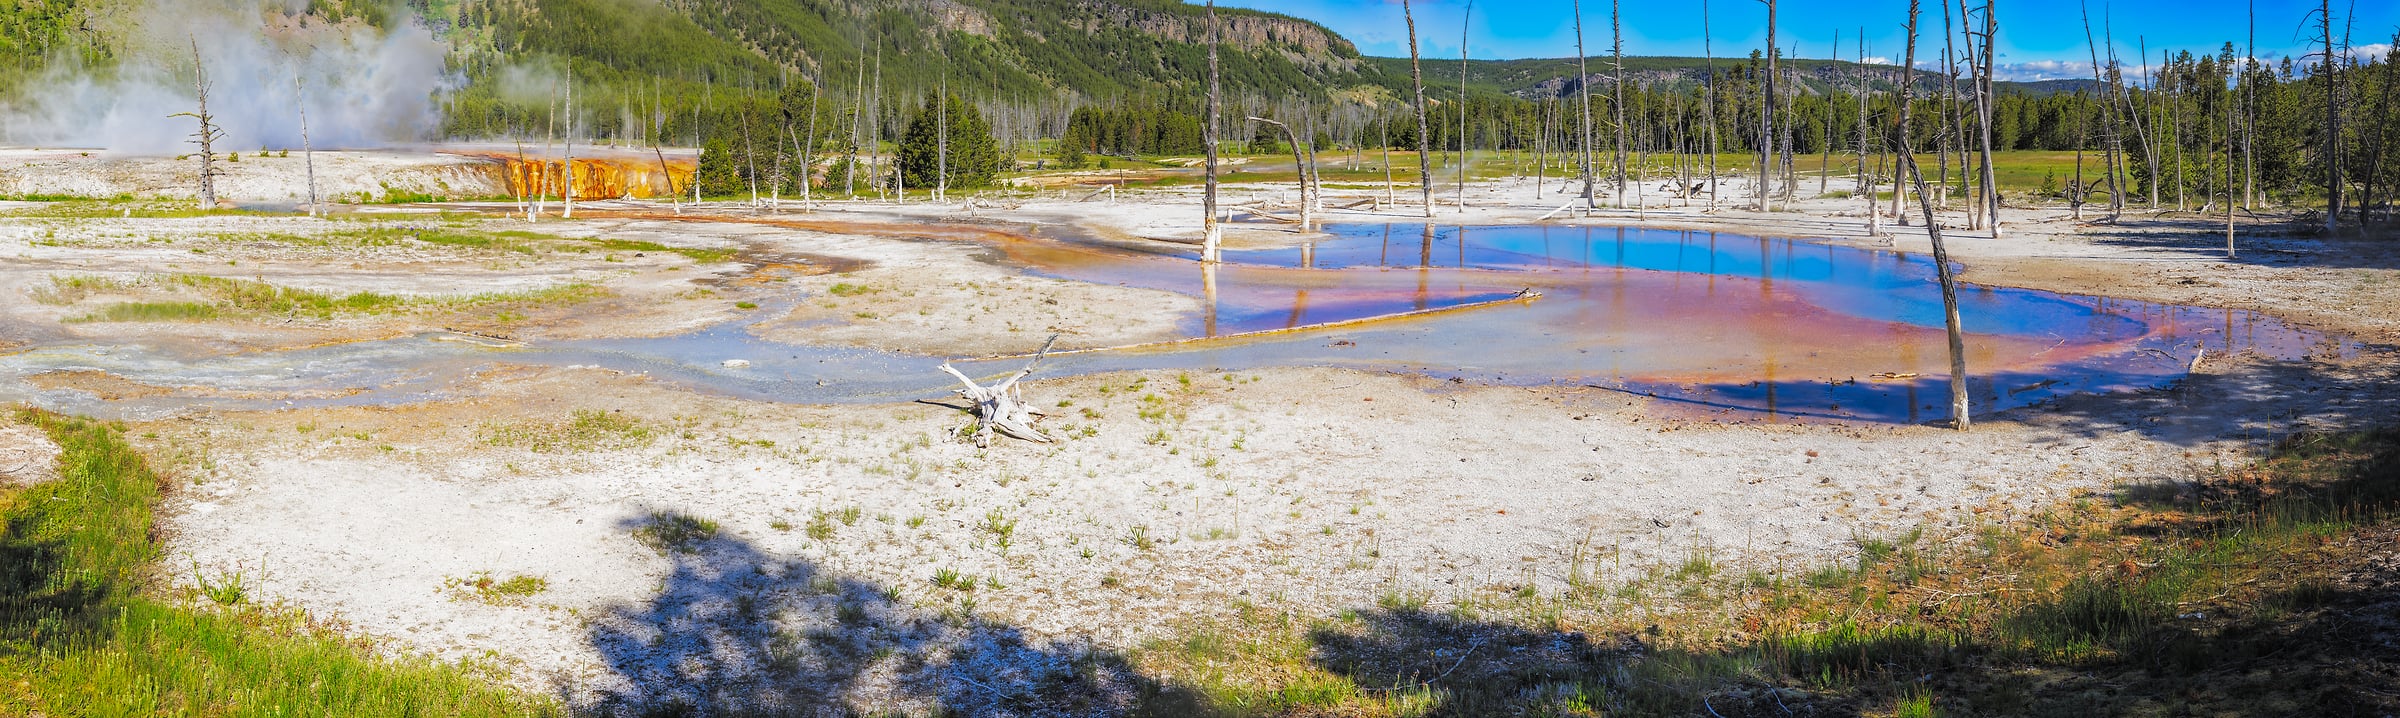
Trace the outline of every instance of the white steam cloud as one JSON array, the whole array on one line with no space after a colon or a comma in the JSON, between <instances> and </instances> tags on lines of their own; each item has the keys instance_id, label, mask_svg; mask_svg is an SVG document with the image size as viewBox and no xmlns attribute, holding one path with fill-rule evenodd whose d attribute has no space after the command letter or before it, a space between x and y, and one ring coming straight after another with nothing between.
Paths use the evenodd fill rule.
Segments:
<instances>
[{"instance_id":1,"label":"white steam cloud","mask_svg":"<svg viewBox=\"0 0 2400 718\"><path fill-rule=\"evenodd\" d=\"M128 154L172 154L192 151L195 120L171 115L194 110L193 45L211 83L210 110L223 134L220 152L301 147L300 108L306 108L310 141L318 148L368 147L427 139L439 130L439 97L457 82L444 68L445 45L416 22L395 22L389 32L358 22L331 24L299 14L275 0L165 0L140 11L119 66L106 71L57 65L26 87L15 101L0 107L0 140L19 145L91 147Z\"/></svg>"}]
</instances>

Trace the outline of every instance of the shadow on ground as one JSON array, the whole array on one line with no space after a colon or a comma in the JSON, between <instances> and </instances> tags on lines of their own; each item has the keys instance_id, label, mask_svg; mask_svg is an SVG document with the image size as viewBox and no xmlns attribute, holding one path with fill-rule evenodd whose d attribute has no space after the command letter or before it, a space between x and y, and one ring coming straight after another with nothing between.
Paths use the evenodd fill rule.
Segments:
<instances>
[{"instance_id":1,"label":"shadow on ground","mask_svg":"<svg viewBox=\"0 0 2400 718\"><path fill-rule=\"evenodd\" d=\"M1851 716L1889 712L1909 697L1924 697L1945 714L2030 716L2153 715L2390 715L2400 708L2400 614L2400 562L2386 554L2381 564L2353 575L2344 586L2309 585L2270 594L2261 601L2275 616L2216 621L2189 613L2154 616L2147 629L2121 637L2093 624L2081 638L2116 643L2121 652L2107 659L2046 660L2004 656L1990 646L1909 632L1840 632L1798 640L1768 639L1715 652L1649 648L1635 635L1599 641L1576 633L1530 630L1511 624L1469 621L1419 610L1378 611L1311 634L1313 661L1383 704L1413 715ZM2082 606L2047 603L2028 607L2004 620L2019 624L2091 617ZM2075 637L2076 626L2050 629Z\"/></svg>"},{"instance_id":2,"label":"shadow on ground","mask_svg":"<svg viewBox=\"0 0 2400 718\"><path fill-rule=\"evenodd\" d=\"M2400 362L2393 348L2376 346L2357 350L2373 358L2341 364L2319 360L2235 359L2212 358L2213 367L2157 387L2142 387L2139 377L2077 377L2029 372L1971 373L1969 393L1977 423L2009 420L2080 438L2132 431L2150 439L2186 446L2227 439L2270 441L2300 430L2377 425L2400 415ZM1663 405L1701 414L1802 420L1949 425L1949 389L1946 377L1932 376L1892 382L1830 384L1820 381L1700 385L1675 394L1652 395ZM2016 394L2054 394L2033 404L1996 412L1984 409Z\"/></svg>"},{"instance_id":3,"label":"shadow on ground","mask_svg":"<svg viewBox=\"0 0 2400 718\"><path fill-rule=\"evenodd\" d=\"M2339 450L2376 457L2324 479L2280 483L2271 495L2249 495L2239 476L2129 488L2118 501L2188 518L2155 533L2117 528L2105 545L2145 538L2195 572L2241 554L2208 547L2258 530L2257 511L2275 505L2301 512L2279 534L2298 548L2267 555L2305 570L2274 572L2244 597L2190 599L2188 585L2160 584L2171 571L2134 568L2077 578L2040 598L1991 603L1967 619L1942 619L1896 578L1818 588L1851 596L1830 604L1859 617L1810 617L1805 630L1730 629L1786 594L1730 582L1701 588L1728 601L1697 607L1731 623L1701 647L1661 638L1657 626L1591 636L1536 618L1491 619L1399 601L1333 618L1282 617L1245 625L1266 610L1244 605L1234 623L1192 626L1130 656L1080 643L1041 639L971 613L973 590L927 586L902 590L769 553L734 537L710 536L664 545L672 566L656 598L594 617L591 641L607 662L607 676L566 690L578 713L597 715L836 715L1093 716L1126 715L1629 715L1810 716L1888 712L1913 699L1959 715L2089 716L2130 714L2389 715L2400 713L2400 528L2387 520L2400 506L2400 450L2400 432L2301 434L2275 444L2278 457ZM2389 372L2327 378L2318 364L2260 362L2170 390L2080 398L2041 411L2059 431L2139 431L2167 440L2242 432L2253 421L2261 437L2295 423L2371 424L2400 414L2394 391L2362 386ZM669 514L625 522L630 533L703 523ZM1980 577L1974 553L1938 565ZM1655 622L1674 624L1679 608L1663 593ZM2306 406L2305 415L2259 414L2282 406ZM2061 540L2038 530L2027 538L2048 547ZM2317 446L2346 435L2350 448ZM1914 561L1884 563L1895 576Z\"/></svg>"},{"instance_id":4,"label":"shadow on ground","mask_svg":"<svg viewBox=\"0 0 2400 718\"><path fill-rule=\"evenodd\" d=\"M2400 710L2400 527L2385 520L2400 502L2400 428L2358 433L2300 434L2279 442L2272 454L2286 466L2272 483L2228 475L2198 489L2164 484L2127 492L2122 503L2150 507L2149 518L2115 527L2111 542L2178 515L2183 525L2158 539L2155 568L2079 574L2053 593L1976 608L1917 602L1913 594L1870 599L1855 592L1884 593L1891 583L1819 586L1829 594L1853 593L1843 607L1855 617L1813 616L1813 630L1753 631L1708 651L1647 646L1648 631L1606 639L1399 606L1316 624L1308 631L1309 660L1362 690L1409 698L1408 712L1425 715L1621 715L1799 716L1882 714L1914 699L1947 714L2076 717L2094 715L2391 715ZM2235 584L2213 598L2215 564L2240 555L2267 562L2257 576L2263 585L2252 594ZM1733 594L1734 616L1773 610L1785 593ZM1935 570L2019 570L1978 567L1970 548ZM2262 554L2233 550L2245 540L2294 543ZM1904 560L1884 563L1893 577L1916 569ZM1675 622L1671 604L1650 620ZM1867 608L1877 600L1906 601L1885 609ZM2360 457L2327 464L2320 457Z\"/></svg>"},{"instance_id":5,"label":"shadow on ground","mask_svg":"<svg viewBox=\"0 0 2400 718\"><path fill-rule=\"evenodd\" d=\"M956 604L973 593L942 588L925 600L945 607L928 608L899 601L901 592L805 562L777 558L737 538L709 537L669 548L673 568L647 605L624 607L595 618L591 636L611 674L568 695L578 713L610 716L835 715L895 713L949 715L1116 715L1131 710L1150 686L1117 655L1086 646L1029 639L1015 628L978 619ZM684 517L662 515L632 519L623 527L631 531Z\"/></svg>"},{"instance_id":6,"label":"shadow on ground","mask_svg":"<svg viewBox=\"0 0 2400 718\"><path fill-rule=\"evenodd\" d=\"M2241 214L2237 219L2234 263L2259 266L2366 269L2400 269L2400 245L2387 238L2323 237L2319 225L2300 222L2290 216ZM2165 212L2155 216L2129 212L2115 224L2091 224L2080 232L2097 244L2151 250L2186 255L2195 260L2224 261L2224 215L2203 216L2193 212ZM2105 213L2095 214L2087 207L2087 217L2098 218Z\"/></svg>"},{"instance_id":7,"label":"shadow on ground","mask_svg":"<svg viewBox=\"0 0 2400 718\"><path fill-rule=\"evenodd\" d=\"M1834 716L1887 709L1907 695L1932 695L1944 709L1977 714L2073 716L2149 711L2226 709L2324 715L2385 715L2400 708L2400 651L2400 556L2386 554L2334 585L2310 584L2268 597L2286 620L2179 621L2172 614L2138 617L2155 626L2123 638L2124 657L2097 661L2026 661L1995 658L1979 646L1909 633L1849 633L1803 641L1768 640L1709 653L1650 647L1637 634L1603 638L1411 608L1376 610L1320 624L1307 632L1307 662L1349 684L1326 694L1412 716L1602 715ZM615 670L613 689L579 713L653 716L914 714L980 716L1307 715L1342 706L1286 687L1267 705L1232 701L1134 673L1116 654L1028 641L1006 626L925 616L883 600L869 584L797 571L756 573L747 548L720 545L681 561L666 593L646 607L603 618L594 637ZM2037 603L2008 621L2073 623L2081 607ZM2107 628L2094 623L2084 638L2108 641Z\"/></svg>"}]
</instances>

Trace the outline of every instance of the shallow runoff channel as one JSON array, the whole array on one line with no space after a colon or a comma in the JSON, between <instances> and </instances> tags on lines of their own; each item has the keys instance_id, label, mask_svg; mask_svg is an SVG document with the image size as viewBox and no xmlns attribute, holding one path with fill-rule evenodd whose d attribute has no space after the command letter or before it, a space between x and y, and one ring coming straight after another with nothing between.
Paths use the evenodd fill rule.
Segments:
<instances>
[{"instance_id":1,"label":"shallow runoff channel","mask_svg":"<svg viewBox=\"0 0 2400 718\"><path fill-rule=\"evenodd\" d=\"M1044 376L1158 368L1216 372L1283 366L1328 366L1411 373L1482 383L1590 386L1654 396L1667 411L1743 417L1916 422L1946 418L1947 353L1933 264L1918 254L1712 232L1618 227L1358 225L1331 225L1322 239L1295 246L1228 251L1224 266L1204 269L1189 256L1107 244L1072 236L989 239L1001 261L1044 276L1172 290L1206 298L1207 310L1185 322L1188 335L1221 339L1052 356L1043 366ZM0 397L102 415L154 415L188 409L407 403L465 394L476 375L505 364L589 366L647 375L703 391L756 399L811 403L904 401L948 394L942 358L766 341L738 321L676 336L504 345L439 334L254 355L191 357L149 347L45 346L9 358ZM1970 388L1978 412L2020 408L2065 394L2161 386L2183 376L2195 351L2292 359L2348 344L2255 313L1968 285L1959 293L1969 349ZM40 371L95 369L154 384L204 389L107 403L72 389L38 391L21 380ZM1309 329L1312 325L1488 302L1526 289L1542 297L1437 315ZM1022 359L959 360L969 374L998 375L1022 365Z\"/></svg>"}]
</instances>

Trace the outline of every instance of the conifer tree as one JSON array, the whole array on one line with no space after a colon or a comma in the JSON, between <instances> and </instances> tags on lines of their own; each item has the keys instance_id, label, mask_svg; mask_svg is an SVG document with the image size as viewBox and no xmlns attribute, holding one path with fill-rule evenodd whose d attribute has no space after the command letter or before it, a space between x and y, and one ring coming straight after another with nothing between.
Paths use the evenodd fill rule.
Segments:
<instances>
[{"instance_id":1,"label":"conifer tree","mask_svg":"<svg viewBox=\"0 0 2400 718\"><path fill-rule=\"evenodd\" d=\"M898 164L907 184L921 187L974 188L989 185L999 170L1000 151L990 126L977 108L953 95L941 102L935 95L928 95L902 135L898 148ZM940 126L945 118L949 126L945 133ZM947 183L938 181L946 170ZM946 158L942 147L947 144Z\"/></svg>"}]
</instances>

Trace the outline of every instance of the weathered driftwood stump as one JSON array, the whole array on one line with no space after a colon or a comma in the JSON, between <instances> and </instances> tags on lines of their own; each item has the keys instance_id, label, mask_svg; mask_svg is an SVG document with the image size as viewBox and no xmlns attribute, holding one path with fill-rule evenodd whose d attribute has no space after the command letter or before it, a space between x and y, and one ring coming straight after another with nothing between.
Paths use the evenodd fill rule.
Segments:
<instances>
[{"instance_id":1,"label":"weathered driftwood stump","mask_svg":"<svg viewBox=\"0 0 2400 718\"><path fill-rule=\"evenodd\" d=\"M1024 401L1016 384L1032 372L1054 343L1058 335L1053 335L1026 366L1003 381L988 387L980 385L947 363L939 367L966 385L956 393L973 402L976 419L970 433L979 447L988 447L991 434L995 432L1018 439L1050 444L1053 440L1032 426L1035 414Z\"/></svg>"}]
</instances>

